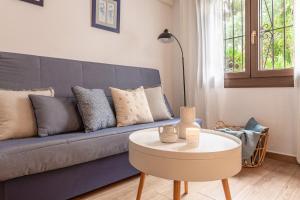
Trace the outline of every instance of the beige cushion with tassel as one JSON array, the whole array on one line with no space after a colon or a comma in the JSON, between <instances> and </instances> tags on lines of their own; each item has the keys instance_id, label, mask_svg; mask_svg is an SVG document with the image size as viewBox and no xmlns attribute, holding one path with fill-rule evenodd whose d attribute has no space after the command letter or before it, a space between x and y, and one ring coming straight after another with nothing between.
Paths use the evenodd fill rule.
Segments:
<instances>
[{"instance_id":1,"label":"beige cushion with tassel","mask_svg":"<svg viewBox=\"0 0 300 200\"><path fill-rule=\"evenodd\" d=\"M54 91L51 87L46 89L23 91L0 90L0 140L10 139L17 138L23 138L35 136L37 135L37 131L36 120L32 106L31 102L28 96L29 94L35 95L54 96Z\"/></svg>"}]
</instances>

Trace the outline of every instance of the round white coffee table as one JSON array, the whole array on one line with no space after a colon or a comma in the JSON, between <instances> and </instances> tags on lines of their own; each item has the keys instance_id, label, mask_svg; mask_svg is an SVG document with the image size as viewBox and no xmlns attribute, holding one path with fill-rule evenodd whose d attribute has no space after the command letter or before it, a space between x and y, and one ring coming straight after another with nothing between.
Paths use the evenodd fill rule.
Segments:
<instances>
[{"instance_id":1,"label":"round white coffee table","mask_svg":"<svg viewBox=\"0 0 300 200\"><path fill-rule=\"evenodd\" d=\"M146 174L152 175L157 177L174 180L173 200L180 200L180 184L183 180L185 184L185 193L188 193L188 182L196 182L205 181L222 180L223 187L226 199L230 200L231 196L228 182L228 178L237 174L241 169L241 142L238 138L216 131L202 129L200 137L200 143L198 147L191 147L183 140L179 139L177 143L168 144L160 142L158 131L157 129L147 129L132 133L129 138L129 160L131 164L141 172L140 181L136 200L141 200L142 191Z\"/></svg>"}]
</instances>

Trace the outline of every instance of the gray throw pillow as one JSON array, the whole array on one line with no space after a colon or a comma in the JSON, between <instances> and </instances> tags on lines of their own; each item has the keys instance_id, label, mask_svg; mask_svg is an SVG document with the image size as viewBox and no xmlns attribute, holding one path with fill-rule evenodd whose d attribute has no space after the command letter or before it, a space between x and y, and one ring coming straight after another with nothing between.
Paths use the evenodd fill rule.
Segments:
<instances>
[{"instance_id":1,"label":"gray throw pillow","mask_svg":"<svg viewBox=\"0 0 300 200\"><path fill-rule=\"evenodd\" d=\"M85 128L85 132L90 132L105 128L112 127L116 126L116 120L114 114L105 94L102 89L87 89L77 86L72 88L73 93L77 100L79 109L83 122Z\"/></svg>"},{"instance_id":2,"label":"gray throw pillow","mask_svg":"<svg viewBox=\"0 0 300 200\"><path fill-rule=\"evenodd\" d=\"M166 104L166 103L162 90L163 89L159 86L160 87L149 88L145 89L145 93L147 98L150 109L151 112L154 120L156 121L163 120L172 119L172 116Z\"/></svg>"},{"instance_id":3,"label":"gray throw pillow","mask_svg":"<svg viewBox=\"0 0 300 200\"><path fill-rule=\"evenodd\" d=\"M83 130L83 127L80 115L79 115L75 99L65 98L60 98L52 97L37 95L28 95L32 103L33 108L36 118L38 133L40 137L59 134L61 133L74 132Z\"/></svg>"}]
</instances>

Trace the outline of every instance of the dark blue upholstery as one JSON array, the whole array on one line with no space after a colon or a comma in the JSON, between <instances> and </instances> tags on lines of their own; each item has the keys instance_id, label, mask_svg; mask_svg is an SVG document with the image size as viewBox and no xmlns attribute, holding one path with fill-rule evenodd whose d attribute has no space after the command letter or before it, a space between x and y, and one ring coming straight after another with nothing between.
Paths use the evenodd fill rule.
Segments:
<instances>
[{"instance_id":1,"label":"dark blue upholstery","mask_svg":"<svg viewBox=\"0 0 300 200\"><path fill-rule=\"evenodd\" d=\"M140 86L151 87L161 85L159 71L154 69L120 66L108 64L86 62L71 60L36 56L2 52L0 52L0 88L17 90L48 87L52 86L55 90L55 95L63 97L72 97L71 87L77 85L89 88L99 88L104 89L107 96L111 101L109 87L128 88L135 88ZM88 160L84 163L74 165L58 169L54 168L49 171L38 173L23 173L23 176L13 176L0 182L0 200L62 200L70 198L129 177L138 174L138 171L129 164L128 159L128 153L124 149L116 154L106 154L100 159L92 161ZM35 152L35 162L38 162L39 152L34 151L30 151L30 147L36 147L42 144L39 142L51 143L58 139L71 137L68 139L73 141L82 137L75 134L67 134L45 138L33 138L4 141L0 141L0 157L10 155L6 152L16 152L19 148L24 150L22 159L28 164L34 157L29 152ZM162 121L153 123L121 128L114 128L103 130L98 133L93 133L86 138L97 137L97 134L125 134L121 137L120 145L124 145L128 140L128 136L132 131L176 123L178 119ZM11 161L3 162L0 161L0 167L8 169ZM85 153L82 149L79 153ZM108 141L106 145L111 145ZM25 149L29 150L25 154ZM15 157L10 157L13 161ZM18 167L13 165L11 168ZM68 143L67 139L64 143Z\"/></svg>"},{"instance_id":2,"label":"dark blue upholstery","mask_svg":"<svg viewBox=\"0 0 300 200\"><path fill-rule=\"evenodd\" d=\"M36 137L20 139L8 140L0 142L0 181L4 181L15 178L58 169L103 158L114 155L126 152L128 151L128 138L131 133L135 131L149 128L153 128L167 125L176 124L180 121L177 119L172 119L152 123L135 125L124 127L118 127L104 129L89 133L82 132L56 135L47 137Z\"/></svg>"},{"instance_id":3,"label":"dark blue upholstery","mask_svg":"<svg viewBox=\"0 0 300 200\"><path fill-rule=\"evenodd\" d=\"M14 89L18 90L23 89L41 88L53 86L57 96L61 96L66 97L73 96L70 87L77 85L89 88L100 88L105 90L107 95L110 96L109 86L128 89L129 88L136 88L140 86L149 87L156 86L161 84L159 71L154 69L121 66L109 64L85 62L64 59L52 58L28 55L10 53L0 52L0 88Z\"/></svg>"},{"instance_id":4,"label":"dark blue upholstery","mask_svg":"<svg viewBox=\"0 0 300 200\"><path fill-rule=\"evenodd\" d=\"M140 86L149 87L161 85L159 71L154 69L121 66L108 64L85 62L73 60L44 57L4 52L0 52L0 88L17 90L48 87L50 86L54 88L56 96L68 97L72 97L71 87L77 85L89 88L100 88L105 90L107 96L110 96L109 87L128 88L135 88ZM28 175L0 182L0 200L16 200L20 199L29 200L46 200L67 199L134 175L138 173L129 163L127 152L88 162L63 168L36 174ZM6 148L12 148L8 145L17 145L13 147L17 149L19 145L26 143L27 139L22 139L18 141L0 142L0 151ZM115 132L116 129L105 130L107 132L111 131ZM160 122L155 125L157 126L165 124ZM152 127L150 123L144 127ZM123 130L126 133L133 130L129 128L127 132ZM40 138L32 138L31 143L36 139Z\"/></svg>"},{"instance_id":5,"label":"dark blue upholstery","mask_svg":"<svg viewBox=\"0 0 300 200\"><path fill-rule=\"evenodd\" d=\"M128 153L124 153L113 156L69 167L38 174L23 177L9 180L5 182L5 191L5 195L1 195L1 188L4 184L0 182L0 199L11 200L65 200L87 192L135 175L139 173L136 169L131 166L128 160Z\"/></svg>"},{"instance_id":6,"label":"dark blue upholstery","mask_svg":"<svg viewBox=\"0 0 300 200\"><path fill-rule=\"evenodd\" d=\"M0 182L0 199L5 199L4 192L4 187L5 183L4 182Z\"/></svg>"}]
</instances>

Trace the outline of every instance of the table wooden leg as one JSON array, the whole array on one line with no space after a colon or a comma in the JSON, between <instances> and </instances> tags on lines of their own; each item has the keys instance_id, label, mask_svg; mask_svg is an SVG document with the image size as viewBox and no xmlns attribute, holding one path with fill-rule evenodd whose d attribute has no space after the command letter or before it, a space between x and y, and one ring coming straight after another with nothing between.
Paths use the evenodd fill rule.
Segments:
<instances>
[{"instance_id":1,"label":"table wooden leg","mask_svg":"<svg viewBox=\"0 0 300 200\"><path fill-rule=\"evenodd\" d=\"M184 181L184 194L188 194L188 182L186 181Z\"/></svg>"},{"instance_id":2,"label":"table wooden leg","mask_svg":"<svg viewBox=\"0 0 300 200\"><path fill-rule=\"evenodd\" d=\"M180 190L180 186L181 182L176 180L174 180L173 191L173 200L180 200L181 198Z\"/></svg>"},{"instance_id":3,"label":"table wooden leg","mask_svg":"<svg viewBox=\"0 0 300 200\"><path fill-rule=\"evenodd\" d=\"M226 199L227 200L231 200L231 195L229 186L228 179L222 179L222 183L224 192Z\"/></svg>"},{"instance_id":4,"label":"table wooden leg","mask_svg":"<svg viewBox=\"0 0 300 200\"><path fill-rule=\"evenodd\" d=\"M136 200L141 200L142 191L144 186L145 178L145 173L141 172L140 177L140 179L138 189Z\"/></svg>"}]
</instances>

